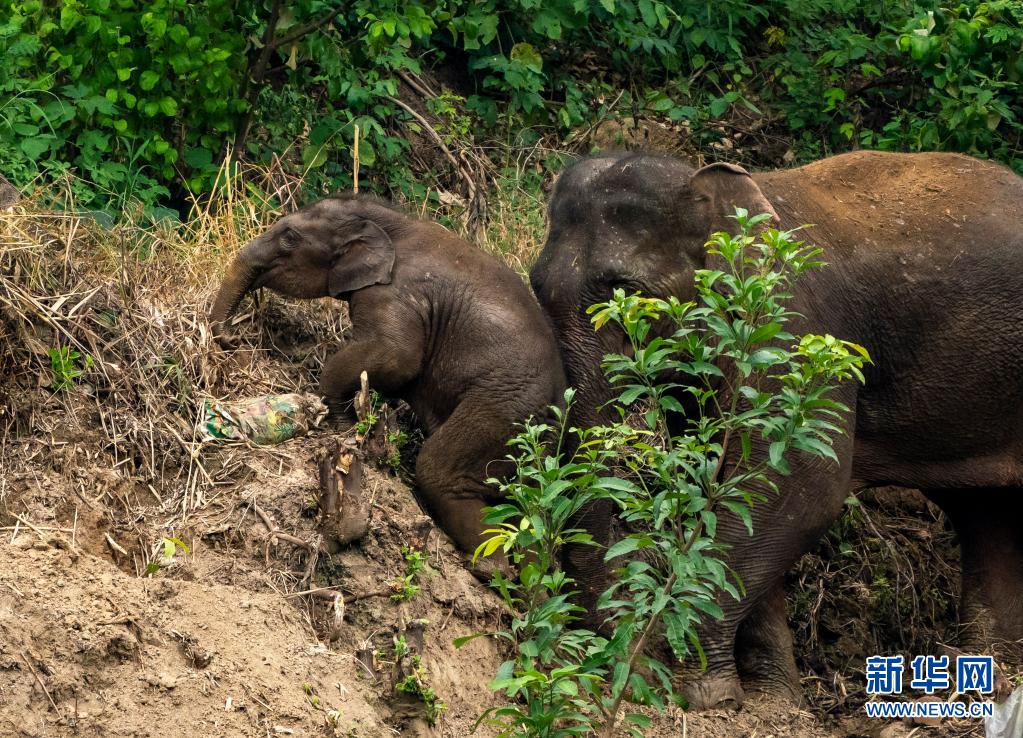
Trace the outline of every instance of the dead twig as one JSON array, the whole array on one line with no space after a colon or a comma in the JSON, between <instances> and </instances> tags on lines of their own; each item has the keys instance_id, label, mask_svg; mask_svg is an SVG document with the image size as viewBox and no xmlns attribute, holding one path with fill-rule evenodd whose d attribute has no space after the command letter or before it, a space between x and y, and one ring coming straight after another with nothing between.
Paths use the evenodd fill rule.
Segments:
<instances>
[{"instance_id":1,"label":"dead twig","mask_svg":"<svg viewBox=\"0 0 1023 738\"><path fill-rule=\"evenodd\" d=\"M107 533L105 536L106 539L111 548L125 556L131 555L120 545Z\"/></svg>"},{"instance_id":2,"label":"dead twig","mask_svg":"<svg viewBox=\"0 0 1023 738\"><path fill-rule=\"evenodd\" d=\"M473 178L451 151L441 136L432 126L428 120L404 102L392 96L385 96L389 101L403 109L419 123L435 142L454 168L456 172L466 184L469 201L476 201L477 187Z\"/></svg>"},{"instance_id":3,"label":"dead twig","mask_svg":"<svg viewBox=\"0 0 1023 738\"><path fill-rule=\"evenodd\" d=\"M32 674L36 681L42 689L55 712L60 712L58 707L47 688L28 657L25 651L21 651L22 658Z\"/></svg>"},{"instance_id":4,"label":"dead twig","mask_svg":"<svg viewBox=\"0 0 1023 738\"><path fill-rule=\"evenodd\" d=\"M346 602L350 603L373 597L380 597L384 596L389 597L394 591L390 589L385 589L362 593L356 593L346 596ZM334 594L329 592L322 591L316 589L306 592L311 596L316 597L321 599L334 600Z\"/></svg>"}]
</instances>

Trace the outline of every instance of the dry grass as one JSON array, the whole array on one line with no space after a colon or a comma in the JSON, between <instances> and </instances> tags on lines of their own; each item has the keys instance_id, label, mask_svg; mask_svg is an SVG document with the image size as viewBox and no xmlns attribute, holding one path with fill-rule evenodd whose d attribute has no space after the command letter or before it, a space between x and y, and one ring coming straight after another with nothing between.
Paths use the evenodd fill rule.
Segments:
<instances>
[{"instance_id":1,"label":"dry grass","mask_svg":"<svg viewBox=\"0 0 1023 738\"><path fill-rule=\"evenodd\" d=\"M478 199L485 201L483 205L472 203L444 189L442 180L436 179L423 200L400 202L410 213L441 223L462 237L499 258L525 278L546 237L547 196L557 175L570 158L570 152L554 146L552 141L544 140L529 148L513 150L506 147L485 150L488 157L502 164L491 164L487 169L487 182L480 186Z\"/></svg>"},{"instance_id":2,"label":"dry grass","mask_svg":"<svg viewBox=\"0 0 1023 738\"><path fill-rule=\"evenodd\" d=\"M55 200L71 205L68 187L43 191L0 216L0 435L2 445L0 479L16 478L20 461L70 445L83 445L95 465L112 469L135 490L148 490L161 510L177 509L183 517L201 507L216 489L241 473L245 447L204 444L196 432L196 421L203 399L311 389L328 348L341 342L344 307L333 301L294 302L285 308L281 300L268 295L237 318L245 342L243 350L227 354L212 341L205 316L224 265L238 246L282 214L267 202L240 195L234 181L218 197L195 209L193 219L182 228L121 224L106 230L91 220L52 209ZM58 391L52 355L59 351L82 374ZM5 501L5 487L0 487L0 503ZM73 462L62 471L73 473Z\"/></svg>"}]
</instances>

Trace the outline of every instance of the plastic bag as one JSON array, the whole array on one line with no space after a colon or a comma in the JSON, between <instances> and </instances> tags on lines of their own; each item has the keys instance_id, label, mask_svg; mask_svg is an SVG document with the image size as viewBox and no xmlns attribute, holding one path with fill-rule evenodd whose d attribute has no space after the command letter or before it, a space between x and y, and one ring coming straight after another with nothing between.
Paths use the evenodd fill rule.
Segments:
<instances>
[{"instance_id":1,"label":"plastic bag","mask_svg":"<svg viewBox=\"0 0 1023 738\"><path fill-rule=\"evenodd\" d=\"M310 428L317 427L329 411L318 396L307 394L293 393L280 395L269 395L226 402L207 399L203 404L200 428L205 438L209 440L223 439L240 440L247 438L256 444L275 444L307 433Z\"/></svg>"},{"instance_id":2,"label":"plastic bag","mask_svg":"<svg viewBox=\"0 0 1023 738\"><path fill-rule=\"evenodd\" d=\"M1007 699L994 705L993 715L985 720L985 738L1023 738L1023 688L1016 688Z\"/></svg>"}]
</instances>

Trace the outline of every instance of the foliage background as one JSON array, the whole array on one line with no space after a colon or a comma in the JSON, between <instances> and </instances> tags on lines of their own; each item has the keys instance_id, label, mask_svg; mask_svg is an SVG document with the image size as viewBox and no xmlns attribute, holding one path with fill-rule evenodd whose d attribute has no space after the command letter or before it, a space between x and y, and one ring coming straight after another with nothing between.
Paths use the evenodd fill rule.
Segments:
<instances>
[{"instance_id":1,"label":"foliage background","mask_svg":"<svg viewBox=\"0 0 1023 738\"><path fill-rule=\"evenodd\" d=\"M602 120L655 121L687 149L760 167L796 163L856 147L902 150L947 149L1000 159L1022 172L1023 4L1015 0L953 4L900 0L529 0L197 0L156 0L142 6L130 0L0 0L0 172L22 188L73 172L78 206L114 213L139 204L148 215L186 214L192 200L222 184L221 167L256 163L301 180L304 196L352 185L354 126L360 127L360 172L364 186L411 200L473 208L519 153L542 142L551 149L587 150ZM422 156L425 148L447 150L447 156Z\"/></svg>"}]
</instances>

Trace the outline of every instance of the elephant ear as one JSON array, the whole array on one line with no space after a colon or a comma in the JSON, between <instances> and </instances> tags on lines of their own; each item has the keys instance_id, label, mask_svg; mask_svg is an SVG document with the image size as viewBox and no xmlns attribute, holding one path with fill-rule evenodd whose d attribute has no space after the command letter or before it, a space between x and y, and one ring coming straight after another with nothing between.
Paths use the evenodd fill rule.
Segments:
<instances>
[{"instance_id":1,"label":"elephant ear","mask_svg":"<svg viewBox=\"0 0 1023 738\"><path fill-rule=\"evenodd\" d=\"M355 291L371 285L390 283L395 258L394 245L383 229L370 219L360 219L343 233L336 248L335 260L330 269L328 280L328 287L330 294L335 296Z\"/></svg>"},{"instance_id":2,"label":"elephant ear","mask_svg":"<svg viewBox=\"0 0 1023 738\"><path fill-rule=\"evenodd\" d=\"M727 216L733 215L736 207L745 208L750 216L766 213L771 216L771 221L760 225L764 227L778 223L778 215L750 174L742 167L727 163L714 163L701 168L694 173L690 182L690 186L710 225L712 230L728 229Z\"/></svg>"}]
</instances>

